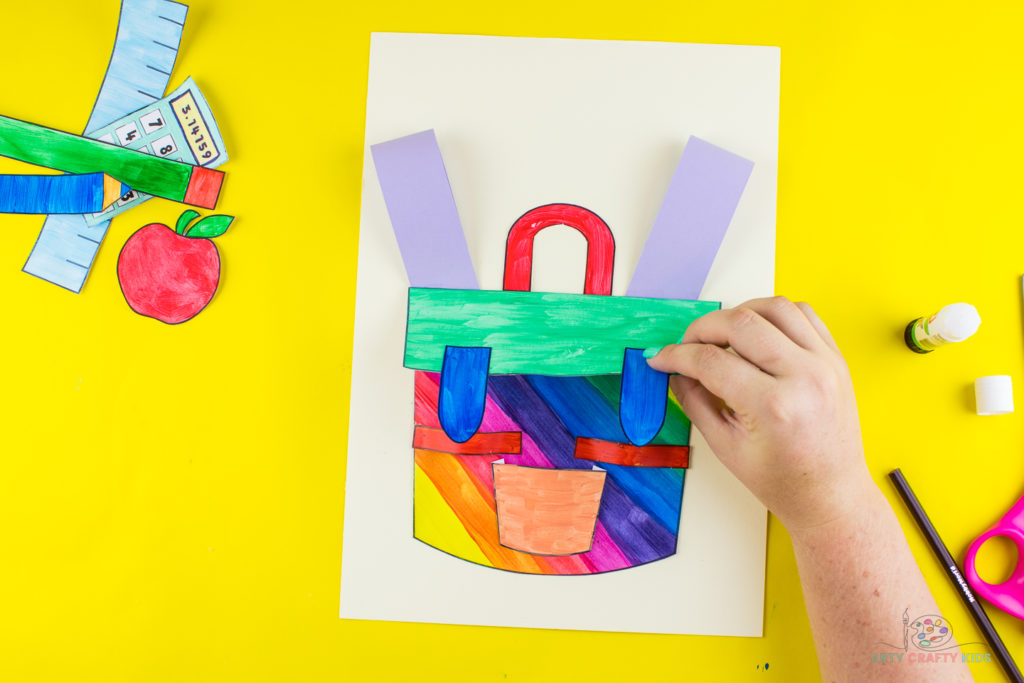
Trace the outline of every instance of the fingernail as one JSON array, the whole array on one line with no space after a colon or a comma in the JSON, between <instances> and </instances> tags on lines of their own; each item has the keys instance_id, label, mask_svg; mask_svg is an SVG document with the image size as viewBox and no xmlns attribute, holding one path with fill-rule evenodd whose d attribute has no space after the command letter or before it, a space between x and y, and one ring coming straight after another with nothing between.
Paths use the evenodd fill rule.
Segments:
<instances>
[{"instance_id":1,"label":"fingernail","mask_svg":"<svg viewBox=\"0 0 1024 683\"><path fill-rule=\"evenodd\" d=\"M645 359L649 359L657 355L661 351L663 347L658 346L656 347L650 347L644 350L642 355Z\"/></svg>"}]
</instances>

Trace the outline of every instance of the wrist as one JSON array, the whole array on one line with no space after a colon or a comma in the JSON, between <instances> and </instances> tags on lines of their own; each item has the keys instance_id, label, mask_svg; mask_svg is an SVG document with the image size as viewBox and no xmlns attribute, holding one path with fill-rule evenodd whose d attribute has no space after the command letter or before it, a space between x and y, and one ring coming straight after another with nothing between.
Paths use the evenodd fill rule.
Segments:
<instances>
[{"instance_id":1,"label":"wrist","mask_svg":"<svg viewBox=\"0 0 1024 683\"><path fill-rule=\"evenodd\" d=\"M781 515L777 515L795 543L802 540L812 540L839 534L846 534L870 525L882 515L891 515L891 508L881 491L865 470L862 476L853 477L822 497L828 500L828 506L809 515L788 518Z\"/></svg>"}]
</instances>

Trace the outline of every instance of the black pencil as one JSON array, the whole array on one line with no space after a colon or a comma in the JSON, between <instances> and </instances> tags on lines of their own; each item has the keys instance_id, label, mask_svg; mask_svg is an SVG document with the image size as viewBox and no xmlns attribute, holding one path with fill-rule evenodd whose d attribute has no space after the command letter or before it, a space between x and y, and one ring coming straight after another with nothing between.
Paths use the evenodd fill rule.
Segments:
<instances>
[{"instance_id":1,"label":"black pencil","mask_svg":"<svg viewBox=\"0 0 1024 683\"><path fill-rule=\"evenodd\" d=\"M891 472L889 476L933 550L977 625L982 631L1007 675L1014 683L1024 683L1024 678L990 620L963 577L960 569L934 527L899 468Z\"/></svg>"}]
</instances>

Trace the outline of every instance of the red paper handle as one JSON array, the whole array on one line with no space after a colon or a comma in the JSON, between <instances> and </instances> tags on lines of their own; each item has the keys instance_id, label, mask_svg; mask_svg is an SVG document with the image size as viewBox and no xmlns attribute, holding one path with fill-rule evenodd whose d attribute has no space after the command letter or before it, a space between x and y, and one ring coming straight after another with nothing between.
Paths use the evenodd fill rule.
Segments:
<instances>
[{"instance_id":1,"label":"red paper handle","mask_svg":"<svg viewBox=\"0 0 1024 683\"><path fill-rule=\"evenodd\" d=\"M587 240L588 247L584 294L610 295L612 287L612 274L614 262L614 239L608 225L596 214L580 206L568 204L549 204L528 211L515 222L508 234L503 287L507 291L529 291L531 287L532 258L534 238L540 230L553 225L565 225L580 231Z\"/></svg>"}]
</instances>

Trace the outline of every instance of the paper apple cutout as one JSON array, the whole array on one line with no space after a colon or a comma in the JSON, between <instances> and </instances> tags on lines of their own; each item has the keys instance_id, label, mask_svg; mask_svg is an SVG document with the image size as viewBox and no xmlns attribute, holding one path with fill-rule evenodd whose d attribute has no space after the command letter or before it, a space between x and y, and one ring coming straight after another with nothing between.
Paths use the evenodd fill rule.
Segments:
<instances>
[{"instance_id":1,"label":"paper apple cutout","mask_svg":"<svg viewBox=\"0 0 1024 683\"><path fill-rule=\"evenodd\" d=\"M220 258L217 248L210 238L223 234L235 217L220 215L209 216L189 226L200 213L188 209L179 217L174 232L166 225L154 223L144 226L131 235L119 253L117 268L118 281L126 301L133 311L141 315L154 318L168 324L179 324L197 315L211 300L218 286L220 274Z\"/></svg>"}]
</instances>

